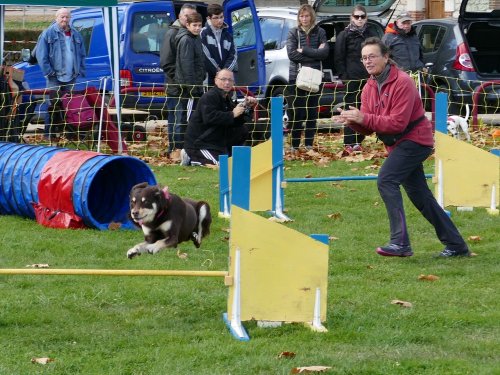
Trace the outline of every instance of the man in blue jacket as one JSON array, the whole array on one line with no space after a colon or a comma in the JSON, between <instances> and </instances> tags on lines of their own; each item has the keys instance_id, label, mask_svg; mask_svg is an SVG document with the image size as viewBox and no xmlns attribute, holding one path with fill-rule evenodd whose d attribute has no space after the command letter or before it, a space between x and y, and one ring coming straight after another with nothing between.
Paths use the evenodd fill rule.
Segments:
<instances>
[{"instance_id":1,"label":"man in blue jacket","mask_svg":"<svg viewBox=\"0 0 500 375\"><path fill-rule=\"evenodd\" d=\"M75 29L69 25L71 15L69 10L65 8L59 8L56 13L55 22L43 31L37 43L36 50L36 56L42 72L46 79L47 88L53 91L46 100L46 104L50 107L50 99L63 95L63 93L71 90L78 76L85 76L85 63L86 51L82 35ZM45 117L45 138L52 139L50 126L51 124L49 110Z\"/></svg>"},{"instance_id":2,"label":"man in blue jacket","mask_svg":"<svg viewBox=\"0 0 500 375\"><path fill-rule=\"evenodd\" d=\"M218 4L210 4L207 8L207 22L201 33L202 44L205 57L205 67L208 74L208 85L214 85L214 79L218 71L225 69L232 71L237 71L237 53L234 42L233 37L228 30L228 26L224 21L223 7Z\"/></svg>"}]
</instances>

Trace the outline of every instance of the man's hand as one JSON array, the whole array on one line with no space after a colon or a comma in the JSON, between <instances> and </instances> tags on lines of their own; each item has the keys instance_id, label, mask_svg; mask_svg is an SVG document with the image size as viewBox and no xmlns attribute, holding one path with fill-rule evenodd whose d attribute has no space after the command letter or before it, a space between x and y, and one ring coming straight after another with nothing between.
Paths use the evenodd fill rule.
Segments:
<instances>
[{"instance_id":1,"label":"man's hand","mask_svg":"<svg viewBox=\"0 0 500 375\"><path fill-rule=\"evenodd\" d=\"M236 118L240 116L244 113L245 109L245 105L242 103L240 103L232 110L234 118Z\"/></svg>"}]
</instances>

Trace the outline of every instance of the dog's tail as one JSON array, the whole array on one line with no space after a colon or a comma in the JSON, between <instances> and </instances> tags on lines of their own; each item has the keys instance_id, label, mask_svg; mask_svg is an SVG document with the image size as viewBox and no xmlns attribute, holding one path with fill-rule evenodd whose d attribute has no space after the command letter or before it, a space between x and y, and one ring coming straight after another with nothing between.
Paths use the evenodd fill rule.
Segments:
<instances>
[{"instance_id":1,"label":"dog's tail","mask_svg":"<svg viewBox=\"0 0 500 375\"><path fill-rule=\"evenodd\" d=\"M212 221L210 207L208 203L203 201L198 201L195 208L197 213L198 220L197 221L196 230L193 234L193 241L196 247L200 247L203 238L207 236L210 232L210 226Z\"/></svg>"},{"instance_id":2,"label":"dog's tail","mask_svg":"<svg viewBox=\"0 0 500 375\"><path fill-rule=\"evenodd\" d=\"M466 104L466 113L464 119L467 123L469 119L470 111L469 104Z\"/></svg>"}]
</instances>

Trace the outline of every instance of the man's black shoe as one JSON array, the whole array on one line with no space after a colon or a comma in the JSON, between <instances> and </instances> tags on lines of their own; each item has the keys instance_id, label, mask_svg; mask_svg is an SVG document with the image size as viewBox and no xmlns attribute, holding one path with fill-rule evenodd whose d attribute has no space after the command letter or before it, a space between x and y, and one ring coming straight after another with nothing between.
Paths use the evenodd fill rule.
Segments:
<instances>
[{"instance_id":1,"label":"man's black shoe","mask_svg":"<svg viewBox=\"0 0 500 375\"><path fill-rule=\"evenodd\" d=\"M413 255L413 253L410 246L406 245L388 244L389 245L379 247L375 250L379 255L386 256L408 257Z\"/></svg>"},{"instance_id":2,"label":"man's black shoe","mask_svg":"<svg viewBox=\"0 0 500 375\"><path fill-rule=\"evenodd\" d=\"M437 257L445 258L456 257L468 257L471 255L468 249L464 250L459 251L457 250L453 250L446 248L444 250L437 255Z\"/></svg>"}]
</instances>

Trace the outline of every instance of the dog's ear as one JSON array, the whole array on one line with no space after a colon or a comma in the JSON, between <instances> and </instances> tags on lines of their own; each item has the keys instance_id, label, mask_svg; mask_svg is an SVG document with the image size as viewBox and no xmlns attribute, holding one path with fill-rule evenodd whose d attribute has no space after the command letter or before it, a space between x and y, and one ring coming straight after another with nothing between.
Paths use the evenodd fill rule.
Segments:
<instances>
[{"instance_id":1,"label":"dog's ear","mask_svg":"<svg viewBox=\"0 0 500 375\"><path fill-rule=\"evenodd\" d=\"M135 191L140 190L145 188L149 185L148 184L147 182L144 182L137 184L134 186L132 188L130 192L130 196L132 196L137 192Z\"/></svg>"}]
</instances>

